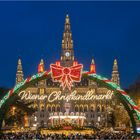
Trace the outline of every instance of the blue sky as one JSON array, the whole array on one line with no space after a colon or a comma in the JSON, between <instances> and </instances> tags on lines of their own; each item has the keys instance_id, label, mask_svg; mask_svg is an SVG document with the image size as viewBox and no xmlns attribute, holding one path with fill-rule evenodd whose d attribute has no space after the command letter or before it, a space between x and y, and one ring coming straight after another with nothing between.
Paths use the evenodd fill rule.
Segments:
<instances>
[{"instance_id":1,"label":"blue sky","mask_svg":"<svg viewBox=\"0 0 140 140\"><path fill-rule=\"evenodd\" d=\"M18 58L20 57L22 61L25 78L30 75L37 73L37 67L42 57L44 60L46 69L49 69L49 64L54 62L60 58L61 43L64 26L65 17L67 13L69 14L74 44L75 57L79 62L84 64L84 69L88 70L92 57L94 56L96 65L97 73L110 78L114 59L117 57L121 81L121 86L125 88L127 87L136 80L140 73L140 61L139 57L140 51L140 2L0 2L0 53L1 51L0 60L0 86L11 87L14 85Z\"/></svg>"}]
</instances>

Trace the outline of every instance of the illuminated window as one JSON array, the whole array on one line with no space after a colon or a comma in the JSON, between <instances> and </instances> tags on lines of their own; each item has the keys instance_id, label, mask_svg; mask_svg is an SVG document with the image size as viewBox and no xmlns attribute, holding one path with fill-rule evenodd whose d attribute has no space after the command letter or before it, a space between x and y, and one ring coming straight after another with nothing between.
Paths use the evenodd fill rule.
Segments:
<instances>
[{"instance_id":1,"label":"illuminated window","mask_svg":"<svg viewBox=\"0 0 140 140\"><path fill-rule=\"evenodd\" d=\"M97 119L98 121L99 123L101 119L99 115Z\"/></svg>"},{"instance_id":2,"label":"illuminated window","mask_svg":"<svg viewBox=\"0 0 140 140\"><path fill-rule=\"evenodd\" d=\"M44 94L44 88L40 88L40 94Z\"/></svg>"}]
</instances>

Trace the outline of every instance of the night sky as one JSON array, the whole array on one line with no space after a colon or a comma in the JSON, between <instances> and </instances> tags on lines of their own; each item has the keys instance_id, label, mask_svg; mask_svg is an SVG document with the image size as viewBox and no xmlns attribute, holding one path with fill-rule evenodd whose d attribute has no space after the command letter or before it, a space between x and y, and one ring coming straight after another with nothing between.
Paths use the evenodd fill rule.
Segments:
<instances>
[{"instance_id":1,"label":"night sky","mask_svg":"<svg viewBox=\"0 0 140 140\"><path fill-rule=\"evenodd\" d=\"M60 58L61 43L63 34L65 17L67 13L69 14L74 44L75 57L79 62L84 64L84 69L88 71L91 59L94 55L96 65L97 73L110 79L111 75L114 58L117 57L121 81L121 85L124 89L134 82L140 73L140 60L139 56L140 52L140 2L0 2L0 86L9 87L11 88L15 83L15 78L18 58L22 58L23 69L25 78L30 75L37 73L37 67L42 57L44 60L46 69L49 69L49 64L54 62Z\"/></svg>"}]
</instances>

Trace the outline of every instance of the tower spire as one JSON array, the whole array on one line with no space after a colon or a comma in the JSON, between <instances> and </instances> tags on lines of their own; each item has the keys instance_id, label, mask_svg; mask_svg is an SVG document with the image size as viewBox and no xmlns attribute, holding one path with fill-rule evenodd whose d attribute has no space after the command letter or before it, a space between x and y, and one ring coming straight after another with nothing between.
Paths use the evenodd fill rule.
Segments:
<instances>
[{"instance_id":1,"label":"tower spire","mask_svg":"<svg viewBox=\"0 0 140 140\"><path fill-rule=\"evenodd\" d=\"M24 76L22 68L22 64L21 59L18 59L17 71L16 76L16 84L20 83L24 78Z\"/></svg>"},{"instance_id":2,"label":"tower spire","mask_svg":"<svg viewBox=\"0 0 140 140\"><path fill-rule=\"evenodd\" d=\"M41 73L45 71L44 61L45 60L41 59L39 64L38 67L38 73ZM42 80L38 82L38 86L42 88L46 85L46 80ZM40 89L40 94L43 94L44 93L44 89Z\"/></svg>"},{"instance_id":3,"label":"tower spire","mask_svg":"<svg viewBox=\"0 0 140 140\"><path fill-rule=\"evenodd\" d=\"M90 73L96 73L96 71L95 62L93 58L92 59L90 67Z\"/></svg>"},{"instance_id":4,"label":"tower spire","mask_svg":"<svg viewBox=\"0 0 140 140\"><path fill-rule=\"evenodd\" d=\"M70 26L69 15L68 14L66 15L65 24L69 24Z\"/></svg>"},{"instance_id":5,"label":"tower spire","mask_svg":"<svg viewBox=\"0 0 140 140\"><path fill-rule=\"evenodd\" d=\"M115 59L114 62L113 66L112 75L111 81L119 85L120 85L120 79L118 69L117 59Z\"/></svg>"},{"instance_id":6,"label":"tower spire","mask_svg":"<svg viewBox=\"0 0 140 140\"><path fill-rule=\"evenodd\" d=\"M65 20L64 30L63 35L62 43L61 54L61 65L67 67L72 65L74 60L74 56L73 43L71 30L70 23L69 15L67 13Z\"/></svg>"},{"instance_id":7,"label":"tower spire","mask_svg":"<svg viewBox=\"0 0 140 140\"><path fill-rule=\"evenodd\" d=\"M43 59L41 59L40 64L38 66L38 73L42 72L46 69L44 67L44 63Z\"/></svg>"}]
</instances>

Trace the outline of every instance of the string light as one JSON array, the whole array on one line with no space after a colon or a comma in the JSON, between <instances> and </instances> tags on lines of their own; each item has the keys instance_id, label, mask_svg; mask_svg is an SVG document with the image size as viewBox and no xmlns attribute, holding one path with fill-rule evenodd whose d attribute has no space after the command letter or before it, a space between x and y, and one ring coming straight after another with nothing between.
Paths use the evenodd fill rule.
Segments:
<instances>
[{"instance_id":1,"label":"string light","mask_svg":"<svg viewBox=\"0 0 140 140\"><path fill-rule=\"evenodd\" d=\"M121 88L120 86L114 83L109 80L108 79L96 74L88 74L86 73L88 72L84 72L81 74L86 74L88 75L86 76L90 76L93 80L95 79L103 82L108 86L110 86L113 90L118 92L122 96L121 98L125 97L123 98L129 103L136 114L139 121L140 121L140 111L138 107L135 103L126 92L122 89ZM14 88L7 92L5 96L1 99L0 104L0 108L4 105L6 101L10 98L12 94L16 94L16 93L18 94L19 93L18 90L22 89L20 88L25 88L27 85L28 84L38 79L38 80L44 77L46 77L51 74L51 72L45 71L44 72L36 74L37 75L33 75L33 76L26 79L20 83L15 86Z\"/></svg>"}]
</instances>

